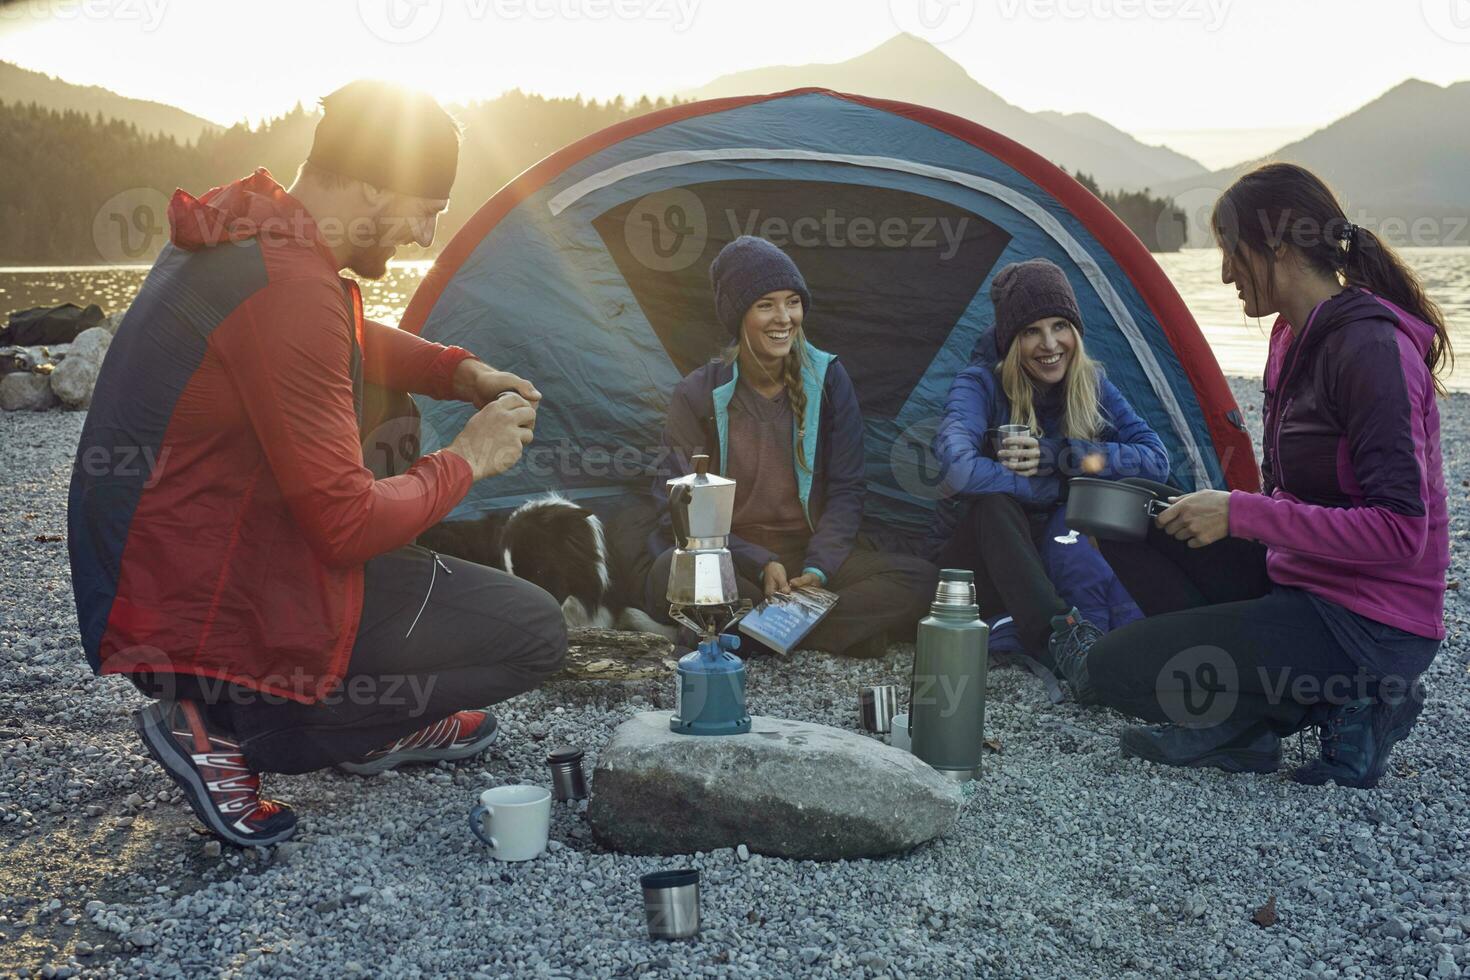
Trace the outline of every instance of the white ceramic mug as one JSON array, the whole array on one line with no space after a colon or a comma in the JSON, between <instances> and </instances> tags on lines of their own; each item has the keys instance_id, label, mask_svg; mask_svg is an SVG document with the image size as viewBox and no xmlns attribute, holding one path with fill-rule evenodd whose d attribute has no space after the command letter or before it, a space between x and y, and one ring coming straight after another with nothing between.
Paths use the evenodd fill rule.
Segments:
<instances>
[{"instance_id":1,"label":"white ceramic mug","mask_svg":"<svg viewBox=\"0 0 1470 980\"><path fill-rule=\"evenodd\" d=\"M911 752L910 714L906 713L893 715L889 737L890 746Z\"/></svg>"},{"instance_id":2,"label":"white ceramic mug","mask_svg":"<svg viewBox=\"0 0 1470 980\"><path fill-rule=\"evenodd\" d=\"M499 860L511 862L532 860L547 848L550 818L551 792L543 787L526 785L508 785L493 788L480 793L479 802L469 811L469 825L472 832L492 849L492 856Z\"/></svg>"}]
</instances>

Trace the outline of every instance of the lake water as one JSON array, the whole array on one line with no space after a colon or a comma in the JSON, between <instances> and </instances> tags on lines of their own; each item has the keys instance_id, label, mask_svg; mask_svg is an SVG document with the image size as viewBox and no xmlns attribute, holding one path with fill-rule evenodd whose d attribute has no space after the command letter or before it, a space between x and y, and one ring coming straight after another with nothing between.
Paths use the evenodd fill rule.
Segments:
<instances>
[{"instance_id":1,"label":"lake water","mask_svg":"<svg viewBox=\"0 0 1470 980\"><path fill-rule=\"evenodd\" d=\"M1264 366L1270 322L1246 319L1233 287L1221 284L1219 252L1211 248L1156 255L1157 260L1175 285L1207 337L1224 371L1229 375L1258 376ZM146 275L146 266L0 269L0 312L71 301L82 305L95 302L110 312L127 303ZM1461 365L1450 381L1451 388L1470 392L1470 248L1407 248L1400 253L1421 277L1430 296L1440 305L1450 326L1456 349L1463 352ZM383 280L362 283L367 315L388 322L396 322L428 267L428 262L396 263Z\"/></svg>"}]
</instances>

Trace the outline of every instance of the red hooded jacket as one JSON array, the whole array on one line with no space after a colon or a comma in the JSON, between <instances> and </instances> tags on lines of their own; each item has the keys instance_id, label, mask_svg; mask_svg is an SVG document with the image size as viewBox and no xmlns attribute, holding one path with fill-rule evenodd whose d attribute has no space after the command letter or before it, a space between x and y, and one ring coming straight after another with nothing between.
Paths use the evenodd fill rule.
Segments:
<instances>
[{"instance_id":1,"label":"red hooded jacket","mask_svg":"<svg viewBox=\"0 0 1470 980\"><path fill-rule=\"evenodd\" d=\"M83 644L95 672L183 673L218 678L310 704L335 689L345 671L362 610L364 562L412 540L446 515L466 495L473 478L466 460L444 451L422 457L403 475L377 481L363 463L359 432L362 382L449 400L456 366L472 355L363 318L357 283L337 276L337 264L307 211L263 170L197 198L178 190L169 207L171 238L120 325L103 365L80 441L69 494L69 551Z\"/></svg>"}]
</instances>

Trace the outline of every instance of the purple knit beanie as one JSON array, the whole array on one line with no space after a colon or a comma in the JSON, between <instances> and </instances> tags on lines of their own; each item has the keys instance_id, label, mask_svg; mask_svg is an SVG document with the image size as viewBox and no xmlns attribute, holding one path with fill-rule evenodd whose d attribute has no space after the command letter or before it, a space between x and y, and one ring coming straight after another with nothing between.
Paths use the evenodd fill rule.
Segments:
<instances>
[{"instance_id":1,"label":"purple knit beanie","mask_svg":"<svg viewBox=\"0 0 1470 980\"><path fill-rule=\"evenodd\" d=\"M1038 320L1051 317L1062 317L1068 320L1080 335L1084 329L1074 292L1063 270L1048 259L1037 258L1008 265L994 276L990 292L995 314L996 343L1000 355L1004 357L1017 336L1024 328Z\"/></svg>"},{"instance_id":2,"label":"purple knit beanie","mask_svg":"<svg viewBox=\"0 0 1470 980\"><path fill-rule=\"evenodd\" d=\"M741 323L747 311L762 295L779 290L793 290L801 296L804 313L811 310L811 297L805 281L793 260L774 244L764 239L752 236L740 236L723 248L711 264L709 275L714 294L717 318L732 337L738 337Z\"/></svg>"}]
</instances>

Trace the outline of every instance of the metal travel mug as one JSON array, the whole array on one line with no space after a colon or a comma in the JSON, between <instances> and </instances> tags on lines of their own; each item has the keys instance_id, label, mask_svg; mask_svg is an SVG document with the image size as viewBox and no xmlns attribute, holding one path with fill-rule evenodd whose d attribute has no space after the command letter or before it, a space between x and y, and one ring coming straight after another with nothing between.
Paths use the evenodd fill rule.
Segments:
<instances>
[{"instance_id":1,"label":"metal travel mug","mask_svg":"<svg viewBox=\"0 0 1470 980\"><path fill-rule=\"evenodd\" d=\"M585 799L589 795L583 765L584 751L573 747L562 746L552 750L547 757L547 762L551 771L553 799L560 802Z\"/></svg>"},{"instance_id":2,"label":"metal travel mug","mask_svg":"<svg viewBox=\"0 0 1470 980\"><path fill-rule=\"evenodd\" d=\"M640 877L650 938L668 940L690 938L699 932L699 872L692 868L649 873Z\"/></svg>"},{"instance_id":3,"label":"metal travel mug","mask_svg":"<svg viewBox=\"0 0 1470 980\"><path fill-rule=\"evenodd\" d=\"M1030 426L1011 423L995 427L994 447L997 452L1005 448L1004 443L1007 438L1031 436Z\"/></svg>"},{"instance_id":4,"label":"metal travel mug","mask_svg":"<svg viewBox=\"0 0 1470 980\"><path fill-rule=\"evenodd\" d=\"M861 688L859 699L859 710L860 722L864 730L873 733L886 734L891 731L893 717L897 713L898 689L894 684Z\"/></svg>"}]
</instances>

